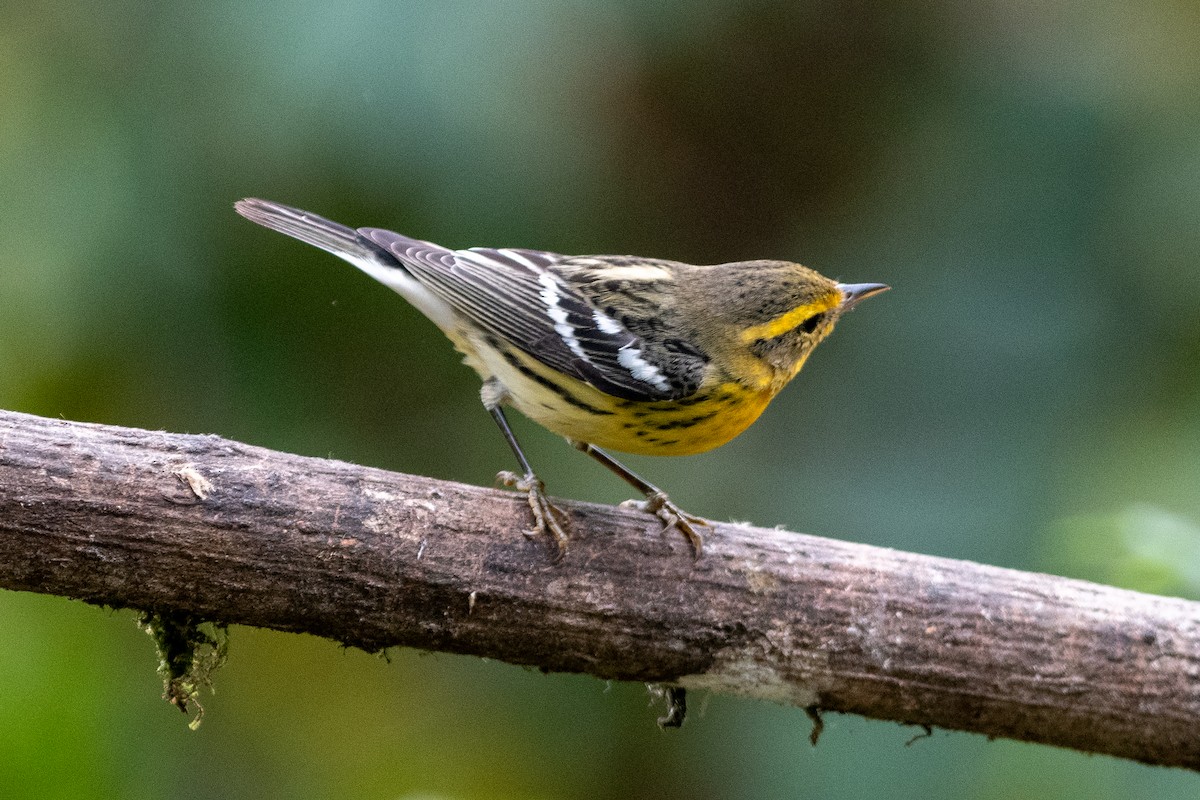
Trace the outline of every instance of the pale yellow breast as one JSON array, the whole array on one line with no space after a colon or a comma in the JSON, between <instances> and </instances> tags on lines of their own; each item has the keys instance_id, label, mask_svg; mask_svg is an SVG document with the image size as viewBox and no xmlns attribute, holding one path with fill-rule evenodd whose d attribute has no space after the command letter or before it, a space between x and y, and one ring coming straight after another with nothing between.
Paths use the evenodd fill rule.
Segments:
<instances>
[{"instance_id":1,"label":"pale yellow breast","mask_svg":"<svg viewBox=\"0 0 1200 800\"><path fill-rule=\"evenodd\" d=\"M483 375L496 378L506 390L508 404L544 427L567 438L625 452L652 455L686 455L707 451L731 440L754 422L766 407L774 392L753 391L733 382L706 389L680 401L638 402L615 398L577 380L555 372L521 351L496 352L488 348L475 348L466 360Z\"/></svg>"}]
</instances>

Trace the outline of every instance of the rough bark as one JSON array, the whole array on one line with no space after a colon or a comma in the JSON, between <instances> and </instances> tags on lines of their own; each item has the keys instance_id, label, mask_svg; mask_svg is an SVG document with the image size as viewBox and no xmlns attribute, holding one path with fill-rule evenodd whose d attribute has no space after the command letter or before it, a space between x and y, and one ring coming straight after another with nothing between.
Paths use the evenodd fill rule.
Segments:
<instances>
[{"instance_id":1,"label":"rough bark","mask_svg":"<svg viewBox=\"0 0 1200 800\"><path fill-rule=\"evenodd\" d=\"M703 559L694 562L684 537L664 533L648 514L566 501L574 534L567 558L555 564L547 541L528 541L529 509L521 495L276 452L221 439L68 422L0 411L0 587L66 596L104 605L194 615L223 622L310 633L369 650L397 645L484 656L538 668L737 694L818 709L1045 743L1151 763L1200 768L1200 604L1077 581L741 525L716 525L709 535Z\"/></svg>"}]
</instances>

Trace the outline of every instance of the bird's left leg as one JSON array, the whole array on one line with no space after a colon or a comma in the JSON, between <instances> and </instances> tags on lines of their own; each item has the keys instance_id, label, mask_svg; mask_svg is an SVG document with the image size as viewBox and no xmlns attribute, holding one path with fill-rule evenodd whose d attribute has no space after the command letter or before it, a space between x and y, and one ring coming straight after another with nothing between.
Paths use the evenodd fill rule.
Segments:
<instances>
[{"instance_id":1,"label":"bird's left leg","mask_svg":"<svg viewBox=\"0 0 1200 800\"><path fill-rule=\"evenodd\" d=\"M702 518L689 514L678 507L664 491L642 478L619 462L605 451L588 443L569 440L573 446L594 458L643 494L646 499L642 501L630 500L621 504L622 507L632 508L656 515L664 524L664 530L677 529L685 536L693 548L695 558L699 559L702 553L703 541L696 529L698 526L711 527L710 523Z\"/></svg>"}]
</instances>

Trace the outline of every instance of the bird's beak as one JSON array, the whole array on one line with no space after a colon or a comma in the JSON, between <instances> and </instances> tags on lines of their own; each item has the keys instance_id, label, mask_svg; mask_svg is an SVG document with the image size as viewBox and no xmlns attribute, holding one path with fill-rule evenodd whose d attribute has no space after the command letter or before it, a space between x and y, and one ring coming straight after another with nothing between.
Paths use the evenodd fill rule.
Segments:
<instances>
[{"instance_id":1,"label":"bird's beak","mask_svg":"<svg viewBox=\"0 0 1200 800\"><path fill-rule=\"evenodd\" d=\"M837 289L843 293L843 299L838 309L843 313L851 309L864 299L888 290L890 286L879 283L863 283L859 284L837 284Z\"/></svg>"}]
</instances>

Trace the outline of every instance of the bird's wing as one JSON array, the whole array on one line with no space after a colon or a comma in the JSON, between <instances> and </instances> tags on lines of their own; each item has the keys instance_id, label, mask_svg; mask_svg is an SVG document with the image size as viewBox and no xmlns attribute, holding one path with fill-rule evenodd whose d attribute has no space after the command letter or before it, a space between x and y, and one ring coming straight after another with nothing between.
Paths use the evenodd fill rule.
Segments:
<instances>
[{"instance_id":1,"label":"bird's wing","mask_svg":"<svg viewBox=\"0 0 1200 800\"><path fill-rule=\"evenodd\" d=\"M488 332L512 344L539 361L611 395L634 401L677 399L696 391L695 372L681 373L675 359L664 359L630 330L630 326L594 306L557 268L572 258L554 253L521 249L474 248L467 250L452 250L381 229L363 228L357 233L394 255L427 289Z\"/></svg>"}]
</instances>

